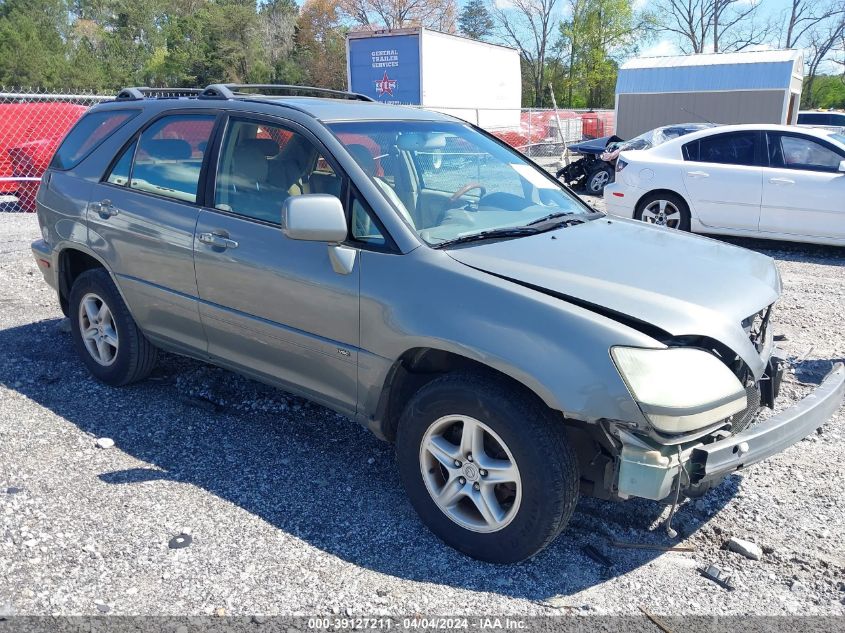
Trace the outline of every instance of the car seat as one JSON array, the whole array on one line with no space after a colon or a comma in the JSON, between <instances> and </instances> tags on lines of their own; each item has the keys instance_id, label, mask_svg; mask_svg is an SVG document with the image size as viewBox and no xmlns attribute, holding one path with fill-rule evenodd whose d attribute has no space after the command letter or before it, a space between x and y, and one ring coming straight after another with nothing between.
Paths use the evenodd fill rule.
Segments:
<instances>
[{"instance_id":1,"label":"car seat","mask_svg":"<svg viewBox=\"0 0 845 633\"><path fill-rule=\"evenodd\" d=\"M376 169L375 159L368 148L360 144L351 144L346 147L347 150L366 174L372 178L386 196L393 204L412 227L417 227L407 208L397 195L391 186L381 178L375 175Z\"/></svg>"},{"instance_id":2,"label":"car seat","mask_svg":"<svg viewBox=\"0 0 845 633\"><path fill-rule=\"evenodd\" d=\"M267 182L269 165L261 144L248 141L235 146L232 156L231 174L226 187L225 199L230 210L250 217L278 223L280 218L282 204L288 196L287 192Z\"/></svg>"}]
</instances>

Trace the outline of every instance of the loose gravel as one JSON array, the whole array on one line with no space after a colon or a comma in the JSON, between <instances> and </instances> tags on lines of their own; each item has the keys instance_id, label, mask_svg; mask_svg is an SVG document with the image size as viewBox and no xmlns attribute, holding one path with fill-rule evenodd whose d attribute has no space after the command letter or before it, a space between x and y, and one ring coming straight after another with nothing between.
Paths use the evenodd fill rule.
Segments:
<instances>
[{"instance_id":1,"label":"loose gravel","mask_svg":"<svg viewBox=\"0 0 845 633\"><path fill-rule=\"evenodd\" d=\"M703 498L683 503L673 521L681 536L673 542L665 534L666 505L642 500L614 503L582 499L568 529L549 548L528 563L503 568L474 561L443 545L422 526L401 490L392 449L349 420L323 408L209 365L165 354L151 380L118 390L93 381L75 355L56 301L32 260L28 243L40 233L33 215L2 215L0 223L0 608L19 614L161 614L165 615L338 614L344 615L471 614L639 614L640 605L657 614L784 614L845 615L845 448L845 414L842 410L817 434L743 474L733 476ZM776 332L787 337L780 345L797 361L783 388L779 408L804 397L845 352L841 313L845 302L845 249L735 240L775 258L784 278L784 295L775 314ZM759 562L723 548L732 536L758 545L763 553ZM712 563L732 577L731 592L704 578L698 570ZM689 547L694 551L670 552L614 547L612 541ZM584 551L589 544L610 561L609 567Z\"/></svg>"}]
</instances>

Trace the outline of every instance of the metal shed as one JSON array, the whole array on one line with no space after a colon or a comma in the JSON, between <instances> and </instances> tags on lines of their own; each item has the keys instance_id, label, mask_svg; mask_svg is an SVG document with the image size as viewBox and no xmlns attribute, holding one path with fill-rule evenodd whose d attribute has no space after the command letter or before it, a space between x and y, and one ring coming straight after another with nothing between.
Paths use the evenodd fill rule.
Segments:
<instances>
[{"instance_id":1,"label":"metal shed","mask_svg":"<svg viewBox=\"0 0 845 633\"><path fill-rule=\"evenodd\" d=\"M616 133L623 138L630 138L659 126L676 123L707 121L724 124L755 123L796 123L803 81L803 54L795 49L731 53L703 54L681 56L638 58L627 61L619 70L616 89Z\"/></svg>"}]
</instances>

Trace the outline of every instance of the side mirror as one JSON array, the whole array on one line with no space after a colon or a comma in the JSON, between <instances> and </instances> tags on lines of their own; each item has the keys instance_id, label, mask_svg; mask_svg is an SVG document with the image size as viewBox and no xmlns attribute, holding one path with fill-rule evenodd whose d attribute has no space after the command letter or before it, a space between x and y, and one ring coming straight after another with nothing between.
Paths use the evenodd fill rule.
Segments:
<instances>
[{"instance_id":1,"label":"side mirror","mask_svg":"<svg viewBox=\"0 0 845 633\"><path fill-rule=\"evenodd\" d=\"M841 173L845 173L845 160L841 160L838 167L838 171Z\"/></svg>"},{"instance_id":2,"label":"side mirror","mask_svg":"<svg viewBox=\"0 0 845 633\"><path fill-rule=\"evenodd\" d=\"M333 243L342 242L346 239L348 234L346 218L341 201L335 196L323 194L308 194L289 197L282 205L281 230L287 237L297 240L325 242Z\"/></svg>"}]
</instances>

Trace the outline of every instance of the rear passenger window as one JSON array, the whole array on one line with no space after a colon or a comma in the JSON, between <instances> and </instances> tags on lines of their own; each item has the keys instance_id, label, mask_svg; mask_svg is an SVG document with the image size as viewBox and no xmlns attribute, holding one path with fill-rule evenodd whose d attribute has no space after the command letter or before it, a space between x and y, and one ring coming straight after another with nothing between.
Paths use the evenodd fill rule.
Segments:
<instances>
[{"instance_id":1,"label":"rear passenger window","mask_svg":"<svg viewBox=\"0 0 845 633\"><path fill-rule=\"evenodd\" d=\"M757 132L739 132L741 133L720 134L699 139L698 144L698 152L697 161L708 163L743 165L755 165L755 151L757 139Z\"/></svg>"},{"instance_id":2,"label":"rear passenger window","mask_svg":"<svg viewBox=\"0 0 845 633\"><path fill-rule=\"evenodd\" d=\"M141 134L135 154L134 163L131 168L130 187L145 192L164 196L191 203L196 203L200 173L204 152L209 142L216 115L192 114L163 116Z\"/></svg>"},{"instance_id":3,"label":"rear passenger window","mask_svg":"<svg viewBox=\"0 0 845 633\"><path fill-rule=\"evenodd\" d=\"M302 135L281 127L257 122L233 120L229 125L224 138L219 161L214 204L216 208L255 219L276 223L280 223L282 206L287 197L311 193L329 194L340 197L343 182L312 143Z\"/></svg>"},{"instance_id":4,"label":"rear passenger window","mask_svg":"<svg viewBox=\"0 0 845 633\"><path fill-rule=\"evenodd\" d=\"M50 167L55 169L66 170L74 167L91 151L112 133L129 120L138 114L138 110L105 110L92 112L83 116L67 135L51 160Z\"/></svg>"}]
</instances>

